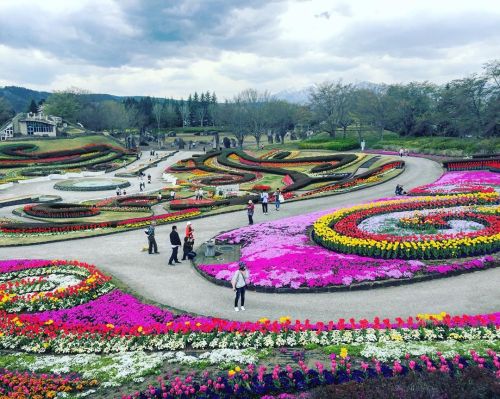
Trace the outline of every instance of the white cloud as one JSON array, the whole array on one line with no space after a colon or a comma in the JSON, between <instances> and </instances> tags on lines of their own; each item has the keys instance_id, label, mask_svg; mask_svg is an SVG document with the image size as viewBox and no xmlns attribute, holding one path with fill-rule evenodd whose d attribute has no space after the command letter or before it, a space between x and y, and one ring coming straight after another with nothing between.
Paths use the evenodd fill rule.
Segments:
<instances>
[{"instance_id":1,"label":"white cloud","mask_svg":"<svg viewBox=\"0 0 500 399\"><path fill-rule=\"evenodd\" d=\"M229 2L222 0L87 0L76 1L55 0L1 0L0 8L0 85L23 85L31 88L49 90L77 86L96 92L105 92L121 95L145 95L185 97L192 91L216 91L220 98L230 97L244 88L253 87L263 90L278 91L292 87L306 86L323 80L342 78L346 81L401 82L413 80L427 80L440 83L479 71L482 64L500 54L500 10L496 1L478 0L467 2L424 0L416 2L358 0L354 1L240 0Z\"/></svg>"}]
</instances>

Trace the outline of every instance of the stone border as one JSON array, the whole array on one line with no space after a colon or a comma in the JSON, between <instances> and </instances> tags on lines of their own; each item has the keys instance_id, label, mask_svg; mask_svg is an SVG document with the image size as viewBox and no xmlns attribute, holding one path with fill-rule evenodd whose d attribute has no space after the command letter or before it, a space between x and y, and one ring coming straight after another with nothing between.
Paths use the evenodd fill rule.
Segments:
<instances>
[{"instance_id":1,"label":"stone border","mask_svg":"<svg viewBox=\"0 0 500 399\"><path fill-rule=\"evenodd\" d=\"M102 181L109 180L109 183L105 185L90 187L77 187L72 185L81 180L74 180L76 179L67 180L59 182L54 185L54 189L65 191L77 191L81 192L102 191L109 191L114 190L118 188L125 188L131 185L129 181L121 179L112 178L113 179L102 179ZM113 183L113 180L120 180L117 182Z\"/></svg>"},{"instance_id":2,"label":"stone border","mask_svg":"<svg viewBox=\"0 0 500 399\"><path fill-rule=\"evenodd\" d=\"M427 281L456 276L468 273L477 272L494 268L500 266L500 261L496 260L485 264L483 268L469 269L453 271L445 274L433 273L415 276L408 279L395 279L377 280L369 282L356 283L349 286L341 286L307 287L300 287L296 289L285 287L276 288L272 287L263 287L252 285L247 286L248 290L261 293L278 294L286 293L289 294L329 293L352 291L358 291L406 285ZM192 259L190 264L196 272L207 280L216 285L231 288L232 286L230 281L216 279L216 278L199 269Z\"/></svg>"}]
</instances>

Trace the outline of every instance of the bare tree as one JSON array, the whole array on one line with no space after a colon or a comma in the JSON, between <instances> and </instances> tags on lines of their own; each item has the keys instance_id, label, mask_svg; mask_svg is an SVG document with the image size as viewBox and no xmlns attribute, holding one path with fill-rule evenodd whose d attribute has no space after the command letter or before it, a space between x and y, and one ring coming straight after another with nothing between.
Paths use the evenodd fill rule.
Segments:
<instances>
[{"instance_id":1,"label":"bare tree","mask_svg":"<svg viewBox=\"0 0 500 399\"><path fill-rule=\"evenodd\" d=\"M185 127L190 125L190 108L188 103L181 99L180 101L179 110L181 114L182 120L182 126Z\"/></svg>"},{"instance_id":2,"label":"bare tree","mask_svg":"<svg viewBox=\"0 0 500 399\"><path fill-rule=\"evenodd\" d=\"M157 126L157 133L159 133L163 116L164 116L165 108L165 102L157 99L154 102L152 109L155 119Z\"/></svg>"},{"instance_id":3,"label":"bare tree","mask_svg":"<svg viewBox=\"0 0 500 399\"><path fill-rule=\"evenodd\" d=\"M337 129L343 126L344 134L350 121L349 114L351 105L350 96L352 92L352 84L343 84L340 80L336 82L325 82L314 87L310 93L310 101L312 109L315 113L323 128L333 138L335 138Z\"/></svg>"}]
</instances>

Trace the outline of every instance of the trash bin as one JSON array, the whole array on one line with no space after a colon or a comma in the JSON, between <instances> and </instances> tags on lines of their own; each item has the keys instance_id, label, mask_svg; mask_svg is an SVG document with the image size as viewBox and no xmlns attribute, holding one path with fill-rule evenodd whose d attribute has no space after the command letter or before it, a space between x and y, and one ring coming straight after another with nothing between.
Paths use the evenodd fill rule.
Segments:
<instances>
[{"instance_id":1,"label":"trash bin","mask_svg":"<svg viewBox=\"0 0 500 399\"><path fill-rule=\"evenodd\" d=\"M205 243L205 257L214 257L215 255L215 244L213 240L210 240Z\"/></svg>"}]
</instances>

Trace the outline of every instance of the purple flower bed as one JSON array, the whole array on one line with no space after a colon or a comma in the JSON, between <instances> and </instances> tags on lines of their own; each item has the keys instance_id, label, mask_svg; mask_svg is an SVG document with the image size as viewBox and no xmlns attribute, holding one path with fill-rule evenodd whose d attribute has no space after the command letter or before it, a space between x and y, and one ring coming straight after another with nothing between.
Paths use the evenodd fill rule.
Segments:
<instances>
[{"instance_id":1,"label":"purple flower bed","mask_svg":"<svg viewBox=\"0 0 500 399\"><path fill-rule=\"evenodd\" d=\"M137 298L116 289L112 291L86 303L71 308L32 313L33 316L43 321L51 320L65 323L69 326L112 324L117 327L131 327L139 325L145 327L167 323L171 321L182 322L202 322L208 319L203 317L195 318L189 315L176 316L171 312L156 306L142 303ZM0 274L16 271L47 266L48 260L17 259L19 260L0 260Z\"/></svg>"},{"instance_id":2,"label":"purple flower bed","mask_svg":"<svg viewBox=\"0 0 500 399\"><path fill-rule=\"evenodd\" d=\"M410 279L416 275L433 274L446 274L483 268L489 263L495 260L491 255L471 260L460 260L431 265L417 260L379 259L333 252L310 241L306 230L320 217L335 210L331 209L296 217L244 227L218 236L217 239L232 244L242 244L241 261L245 262L250 272L251 284L257 287L290 288L311 287L348 286L354 284L378 280L399 279ZM484 171L477 172L450 172L443 175L434 185L444 185L459 182L490 184L500 184L500 175ZM237 268L237 262L220 264L202 264L197 267L205 273L219 280L229 281Z\"/></svg>"},{"instance_id":3,"label":"purple flower bed","mask_svg":"<svg viewBox=\"0 0 500 399\"><path fill-rule=\"evenodd\" d=\"M303 287L349 286L354 283L388 279L410 278L419 273L436 273L445 274L454 271L484 268L485 264L494 260L491 255L468 261L429 266L418 260L388 260L337 253L311 243L306 230L317 218L333 211L328 210L280 220L275 222L263 223L238 229L216 237L231 244L244 244L241 251L241 261L245 262L250 272L251 285L276 288L287 287L295 289ZM198 265L199 269L216 279L229 281L238 267L237 262L212 265Z\"/></svg>"},{"instance_id":4,"label":"purple flower bed","mask_svg":"<svg viewBox=\"0 0 500 399\"><path fill-rule=\"evenodd\" d=\"M487 171L464 171L462 172L449 172L445 173L435 182L427 186L436 186L454 184L481 185L500 185L500 174Z\"/></svg>"},{"instance_id":5,"label":"purple flower bed","mask_svg":"<svg viewBox=\"0 0 500 399\"><path fill-rule=\"evenodd\" d=\"M53 320L57 322L63 322L72 325L93 325L112 324L116 326L125 326L132 327L138 325L146 327L157 324L164 324L173 320L180 321L193 321L192 317L184 316L180 318L176 318L170 311L162 309L152 305L142 303L134 297L117 289L85 304L79 305L69 309L64 309L52 311L47 311L33 314L42 320Z\"/></svg>"}]
</instances>

